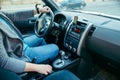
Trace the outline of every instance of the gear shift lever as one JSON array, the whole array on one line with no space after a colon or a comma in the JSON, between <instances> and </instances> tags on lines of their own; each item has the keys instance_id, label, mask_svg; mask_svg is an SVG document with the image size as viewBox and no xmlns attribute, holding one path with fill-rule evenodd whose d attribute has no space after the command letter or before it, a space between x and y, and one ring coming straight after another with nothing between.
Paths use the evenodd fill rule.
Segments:
<instances>
[{"instance_id":1,"label":"gear shift lever","mask_svg":"<svg viewBox=\"0 0 120 80\"><path fill-rule=\"evenodd\" d=\"M64 51L60 51L60 59L63 60L64 60L65 52Z\"/></svg>"},{"instance_id":2,"label":"gear shift lever","mask_svg":"<svg viewBox=\"0 0 120 80\"><path fill-rule=\"evenodd\" d=\"M62 50L60 50L59 53L60 54L58 59L57 59L52 63L54 64L52 64L55 69L63 69L64 68L71 63L71 60L69 58L68 53L66 53Z\"/></svg>"},{"instance_id":3,"label":"gear shift lever","mask_svg":"<svg viewBox=\"0 0 120 80\"><path fill-rule=\"evenodd\" d=\"M64 61L65 53L65 52L61 50L59 53L60 53L60 58L59 58L53 62L53 65L54 67L59 69L63 67L65 63Z\"/></svg>"}]
</instances>

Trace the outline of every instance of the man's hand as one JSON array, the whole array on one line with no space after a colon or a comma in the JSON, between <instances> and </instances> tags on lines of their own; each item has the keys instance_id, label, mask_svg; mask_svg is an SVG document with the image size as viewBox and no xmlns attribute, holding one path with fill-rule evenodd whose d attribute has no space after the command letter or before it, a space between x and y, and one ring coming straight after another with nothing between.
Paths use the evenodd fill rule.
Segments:
<instances>
[{"instance_id":1,"label":"man's hand","mask_svg":"<svg viewBox=\"0 0 120 80\"><path fill-rule=\"evenodd\" d=\"M36 64L30 63L26 63L25 70L23 71L28 72L34 71L45 75L46 75L50 74L52 71L52 66L44 64Z\"/></svg>"},{"instance_id":2,"label":"man's hand","mask_svg":"<svg viewBox=\"0 0 120 80\"><path fill-rule=\"evenodd\" d=\"M43 13L47 13L50 12L51 9L47 6L43 7L38 10Z\"/></svg>"},{"instance_id":3,"label":"man's hand","mask_svg":"<svg viewBox=\"0 0 120 80\"><path fill-rule=\"evenodd\" d=\"M46 75L50 74L52 71L52 67L49 65L48 65L41 64L37 66L36 71L36 72Z\"/></svg>"}]
</instances>

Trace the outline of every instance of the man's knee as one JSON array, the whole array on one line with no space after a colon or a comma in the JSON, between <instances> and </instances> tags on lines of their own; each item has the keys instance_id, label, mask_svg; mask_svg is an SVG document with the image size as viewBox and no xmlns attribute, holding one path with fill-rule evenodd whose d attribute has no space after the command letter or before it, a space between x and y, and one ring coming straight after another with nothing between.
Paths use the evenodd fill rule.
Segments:
<instances>
[{"instance_id":1,"label":"man's knee","mask_svg":"<svg viewBox=\"0 0 120 80\"><path fill-rule=\"evenodd\" d=\"M50 44L51 51L50 49L51 54L49 54L51 60L52 60L58 55L59 49L57 45L55 44Z\"/></svg>"},{"instance_id":2,"label":"man's knee","mask_svg":"<svg viewBox=\"0 0 120 80\"><path fill-rule=\"evenodd\" d=\"M51 48L57 52L59 51L59 47L55 44L51 44Z\"/></svg>"}]
</instances>

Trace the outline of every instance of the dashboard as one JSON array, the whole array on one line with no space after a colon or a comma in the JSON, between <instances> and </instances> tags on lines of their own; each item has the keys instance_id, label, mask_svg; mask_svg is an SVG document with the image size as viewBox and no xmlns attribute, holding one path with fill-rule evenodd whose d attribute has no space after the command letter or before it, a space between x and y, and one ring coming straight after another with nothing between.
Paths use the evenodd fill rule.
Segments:
<instances>
[{"instance_id":1,"label":"dashboard","mask_svg":"<svg viewBox=\"0 0 120 80\"><path fill-rule=\"evenodd\" d=\"M93 15L83 14L77 13L75 15L73 11L73 14L68 12L69 13L63 12L65 13L57 13L54 18L54 22L55 22L60 25L59 26L62 33L66 33L64 35L63 41L64 39L63 45L66 49L72 53L76 54L80 47L79 48L81 38L83 34L88 26L88 24L92 23L93 24L85 40L86 51L87 49L89 53L97 57L95 58L101 60L101 62L106 61L106 63L104 64L112 66L116 65L116 64L120 66L120 55L119 51L120 47L120 22L117 20L104 17L97 16ZM78 19L75 22L75 19L76 15ZM86 17L87 15L87 19ZM98 54L99 56L97 56Z\"/></svg>"}]
</instances>

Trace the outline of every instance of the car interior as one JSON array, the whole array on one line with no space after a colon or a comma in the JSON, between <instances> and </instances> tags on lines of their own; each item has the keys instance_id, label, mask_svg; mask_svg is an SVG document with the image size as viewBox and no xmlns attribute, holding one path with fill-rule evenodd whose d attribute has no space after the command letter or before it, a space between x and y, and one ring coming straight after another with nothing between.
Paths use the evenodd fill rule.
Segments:
<instances>
[{"instance_id":1,"label":"car interior","mask_svg":"<svg viewBox=\"0 0 120 80\"><path fill-rule=\"evenodd\" d=\"M57 44L60 50L59 53L60 53L52 62L48 60L45 61L41 63L43 63L52 65L53 69L53 73L60 70L69 70L82 80L118 80L120 79L119 75L120 69L120 24L120 18L107 15L94 14L89 12L81 11L82 12L72 11L65 11L54 3L54 1L50 0L41 0L43 1L45 5L49 6L51 8L51 12L49 13L44 13L30 18L23 14L21 14L22 10L20 13L17 11L14 12L14 16L19 15L16 19L13 19L9 17L13 22L14 24L20 31L23 35L23 37L26 37L34 34L38 36L39 37L44 37L47 43L53 43ZM23 80L40 80L47 76L38 73L32 72L28 73L24 73L18 74ZM34 62L36 60L33 60L33 64ZM23 12L25 11L24 9Z\"/></svg>"}]
</instances>

